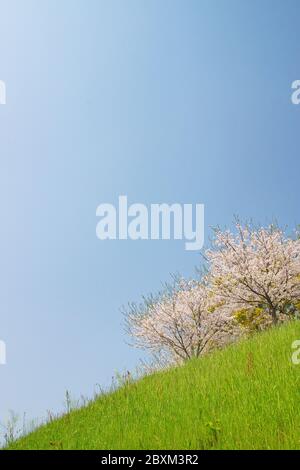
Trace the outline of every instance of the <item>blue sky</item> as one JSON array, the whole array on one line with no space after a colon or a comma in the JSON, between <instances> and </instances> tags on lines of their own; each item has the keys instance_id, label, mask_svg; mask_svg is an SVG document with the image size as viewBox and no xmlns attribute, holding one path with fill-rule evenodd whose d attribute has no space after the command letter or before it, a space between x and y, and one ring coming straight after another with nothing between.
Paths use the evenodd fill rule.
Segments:
<instances>
[{"instance_id":1,"label":"blue sky","mask_svg":"<svg viewBox=\"0 0 300 470\"><path fill-rule=\"evenodd\" d=\"M0 422L10 409L42 417L47 409L61 410L66 388L75 396L92 393L96 383L108 384L115 371L134 368L142 354L128 347L122 328L121 306L159 288L176 271L190 276L201 259L198 253L185 251L182 241L99 241L96 237L96 207L103 202L117 203L118 195L127 194L130 203L205 203L206 239L210 236L210 225L229 225L235 214L261 222L277 218L280 223L292 226L300 221L298 205L300 107L291 104L291 83L300 77L299 54L299 20L300 6L298 1L256 0L249 2L238 0L63 0L0 0L0 77L7 85L7 105L0 107L0 201L1 221L0 244L0 337L7 345L7 365L0 367L1 400Z\"/></svg>"}]
</instances>

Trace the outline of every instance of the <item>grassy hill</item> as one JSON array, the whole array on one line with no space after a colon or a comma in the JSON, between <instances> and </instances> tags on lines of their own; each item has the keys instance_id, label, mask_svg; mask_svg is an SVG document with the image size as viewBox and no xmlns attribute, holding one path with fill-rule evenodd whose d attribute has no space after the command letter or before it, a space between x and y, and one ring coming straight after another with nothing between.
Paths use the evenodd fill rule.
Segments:
<instances>
[{"instance_id":1,"label":"grassy hill","mask_svg":"<svg viewBox=\"0 0 300 470\"><path fill-rule=\"evenodd\" d=\"M98 399L85 408L73 412L40 428L31 434L11 445L12 449L176 449L300 449L300 366L291 364L292 342L300 338L300 322L293 322L282 327L274 329L198 360L193 360L182 367L148 376L138 382L127 385L113 393Z\"/></svg>"}]
</instances>

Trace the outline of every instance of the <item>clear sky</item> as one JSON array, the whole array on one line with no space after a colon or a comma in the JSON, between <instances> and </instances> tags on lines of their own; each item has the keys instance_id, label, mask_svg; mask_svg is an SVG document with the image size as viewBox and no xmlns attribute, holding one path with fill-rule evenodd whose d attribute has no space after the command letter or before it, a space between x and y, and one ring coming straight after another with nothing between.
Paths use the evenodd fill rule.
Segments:
<instances>
[{"instance_id":1,"label":"clear sky","mask_svg":"<svg viewBox=\"0 0 300 470\"><path fill-rule=\"evenodd\" d=\"M130 301L139 300L143 294L157 291L174 271L190 276L201 259L198 253L185 251L183 241L99 241L96 237L96 207L103 202L117 203L118 195L127 194L130 203L205 203L206 239L210 236L210 225L229 225L235 214L264 223L275 217L282 224L299 224L299 145L300 107L291 104L291 82L300 78L299 47L299 0L61 0L0 0L0 77L7 85L7 104L0 106L0 338L7 344L7 366L0 366L0 422L10 409L33 416L44 416L46 409L61 410L66 388L75 396L92 393L96 383L108 384L115 371L134 368L142 354L128 347L123 333L120 307Z\"/></svg>"}]
</instances>

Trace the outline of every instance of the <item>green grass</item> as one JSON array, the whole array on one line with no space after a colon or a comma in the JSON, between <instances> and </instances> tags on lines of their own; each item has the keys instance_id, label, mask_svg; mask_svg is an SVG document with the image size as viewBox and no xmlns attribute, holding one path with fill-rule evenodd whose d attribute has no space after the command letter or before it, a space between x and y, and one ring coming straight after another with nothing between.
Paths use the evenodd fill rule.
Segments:
<instances>
[{"instance_id":1,"label":"green grass","mask_svg":"<svg viewBox=\"0 0 300 470\"><path fill-rule=\"evenodd\" d=\"M76 411L42 427L11 445L9 449L146 449L167 449L300 449L300 367L291 363L291 343L300 337L300 322L293 322L282 327L273 329L221 351L200 359L191 361L184 366L166 372L158 373L126 386L111 394L101 397L85 408Z\"/></svg>"}]
</instances>

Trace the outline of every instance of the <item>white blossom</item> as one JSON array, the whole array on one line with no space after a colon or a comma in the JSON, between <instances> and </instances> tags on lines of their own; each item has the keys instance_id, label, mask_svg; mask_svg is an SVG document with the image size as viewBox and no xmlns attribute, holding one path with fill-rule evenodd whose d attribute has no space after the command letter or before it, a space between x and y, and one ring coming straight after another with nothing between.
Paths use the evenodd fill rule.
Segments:
<instances>
[{"instance_id":1,"label":"white blossom","mask_svg":"<svg viewBox=\"0 0 300 470\"><path fill-rule=\"evenodd\" d=\"M300 239L294 240L285 236L282 230L273 227L256 229L249 226L242 227L238 222L236 234L226 231L216 230L216 235L213 245L213 249L207 251L206 256L210 264L209 282L211 291L216 303L224 305L229 311L234 312L240 309L261 308L265 315L266 311L273 324L277 323L300 299Z\"/></svg>"},{"instance_id":2,"label":"white blossom","mask_svg":"<svg viewBox=\"0 0 300 470\"><path fill-rule=\"evenodd\" d=\"M197 357L215 348L220 347L234 339L232 320L220 310L211 311L208 289L205 285L195 281L186 281L182 280L172 294L163 296L159 301L151 303L146 309L138 314L134 311L128 315L127 320L128 331L134 338L137 346L150 350L154 353L167 354L172 362L180 362L193 357Z\"/></svg>"}]
</instances>

